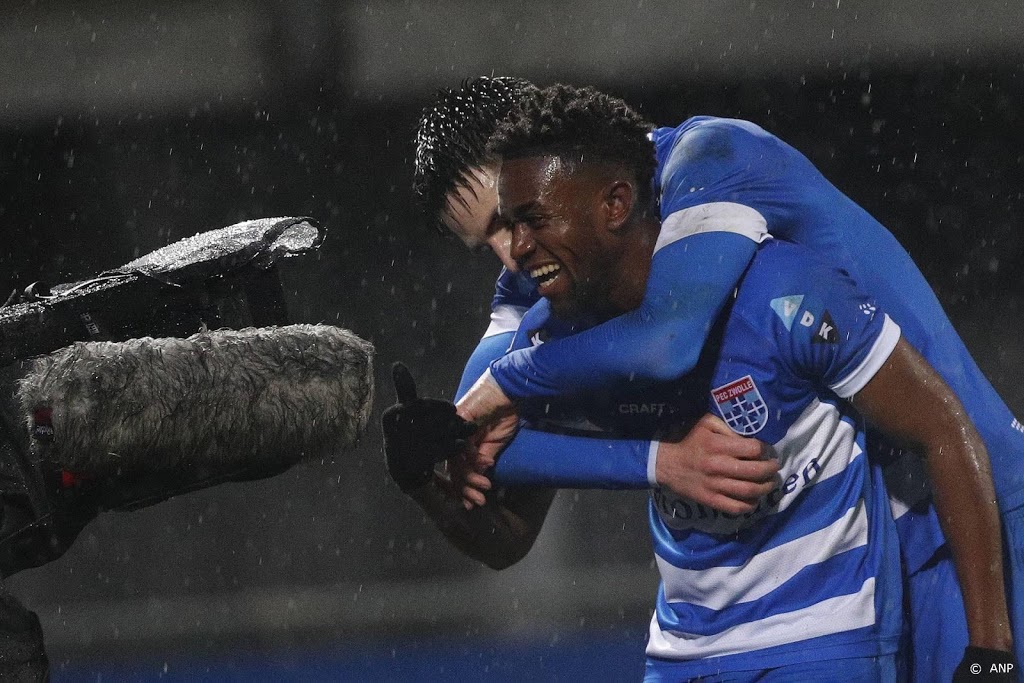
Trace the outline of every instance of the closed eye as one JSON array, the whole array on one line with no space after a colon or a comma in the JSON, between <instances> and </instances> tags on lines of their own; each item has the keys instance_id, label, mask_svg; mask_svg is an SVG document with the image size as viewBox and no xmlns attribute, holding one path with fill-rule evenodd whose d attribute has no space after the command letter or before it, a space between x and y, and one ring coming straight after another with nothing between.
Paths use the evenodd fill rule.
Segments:
<instances>
[{"instance_id":1,"label":"closed eye","mask_svg":"<svg viewBox=\"0 0 1024 683\"><path fill-rule=\"evenodd\" d=\"M546 220L544 216L536 215L527 215L520 218L519 222L532 230L537 230L543 228L546 224Z\"/></svg>"}]
</instances>

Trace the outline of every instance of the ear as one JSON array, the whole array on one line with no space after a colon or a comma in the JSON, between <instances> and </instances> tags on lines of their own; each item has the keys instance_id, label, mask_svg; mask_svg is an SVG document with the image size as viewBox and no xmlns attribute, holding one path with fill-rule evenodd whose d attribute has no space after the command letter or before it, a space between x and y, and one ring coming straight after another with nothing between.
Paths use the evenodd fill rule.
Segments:
<instances>
[{"instance_id":1,"label":"ear","mask_svg":"<svg viewBox=\"0 0 1024 683\"><path fill-rule=\"evenodd\" d=\"M633 184L625 180L617 179L608 183L605 187L603 197L603 207L608 229L614 232L624 227L632 213L634 204L636 200L636 193Z\"/></svg>"}]
</instances>

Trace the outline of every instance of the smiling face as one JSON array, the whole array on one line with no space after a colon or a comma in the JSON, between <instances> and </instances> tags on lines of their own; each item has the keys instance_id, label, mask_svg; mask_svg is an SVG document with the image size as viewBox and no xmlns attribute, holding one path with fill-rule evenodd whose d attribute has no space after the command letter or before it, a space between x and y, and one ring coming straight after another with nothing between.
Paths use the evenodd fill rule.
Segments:
<instances>
[{"instance_id":1,"label":"smiling face","mask_svg":"<svg viewBox=\"0 0 1024 683\"><path fill-rule=\"evenodd\" d=\"M556 316L571 319L590 314L605 315L612 306L610 293L619 257L614 233L608 230L608 182L600 173L579 171L571 172L556 156L534 156L504 161L498 182L499 216L512 230L511 257L537 282L539 294L549 300Z\"/></svg>"},{"instance_id":2,"label":"smiling face","mask_svg":"<svg viewBox=\"0 0 1024 683\"><path fill-rule=\"evenodd\" d=\"M515 271L519 268L510 255L511 230L498 216L497 180L500 164L489 164L483 167L471 169L463 178L465 182L449 193L441 219L445 226L455 234L466 246L475 251L491 249L509 270Z\"/></svg>"}]
</instances>

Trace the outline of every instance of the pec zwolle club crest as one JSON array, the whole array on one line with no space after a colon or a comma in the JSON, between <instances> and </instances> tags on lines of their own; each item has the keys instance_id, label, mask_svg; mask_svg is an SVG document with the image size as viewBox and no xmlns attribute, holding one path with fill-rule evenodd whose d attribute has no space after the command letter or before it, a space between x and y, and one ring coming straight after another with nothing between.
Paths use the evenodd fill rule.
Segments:
<instances>
[{"instance_id":1,"label":"pec zwolle club crest","mask_svg":"<svg viewBox=\"0 0 1024 683\"><path fill-rule=\"evenodd\" d=\"M748 436L755 434L766 426L768 418L768 408L751 376L747 376L712 390L712 396L721 415L731 429L741 435Z\"/></svg>"}]
</instances>

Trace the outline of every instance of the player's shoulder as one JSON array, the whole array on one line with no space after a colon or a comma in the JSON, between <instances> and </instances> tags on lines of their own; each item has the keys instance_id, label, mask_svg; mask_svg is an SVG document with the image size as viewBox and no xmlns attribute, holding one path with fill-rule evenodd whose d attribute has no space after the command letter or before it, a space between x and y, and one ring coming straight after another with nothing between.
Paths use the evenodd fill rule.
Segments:
<instances>
[{"instance_id":1,"label":"player's shoulder","mask_svg":"<svg viewBox=\"0 0 1024 683\"><path fill-rule=\"evenodd\" d=\"M523 315L509 350L516 350L533 346L538 346L548 341L567 337L594 326L598 322L593 320L569 321L563 320L555 316L547 299L541 298Z\"/></svg>"},{"instance_id":2,"label":"player's shoulder","mask_svg":"<svg viewBox=\"0 0 1024 683\"><path fill-rule=\"evenodd\" d=\"M796 284L816 289L827 289L836 278L844 278L849 277L842 265L829 262L819 251L808 246L779 239L770 239L761 244L755 254L747 273L746 277L761 290L770 293L781 287L789 288Z\"/></svg>"},{"instance_id":3,"label":"player's shoulder","mask_svg":"<svg viewBox=\"0 0 1024 683\"><path fill-rule=\"evenodd\" d=\"M738 288L735 306L745 317L756 319L780 316L784 319L803 305L815 301L826 301L830 299L837 283L847 281L849 277L841 267L828 263L809 247L775 239L760 245Z\"/></svg>"},{"instance_id":4,"label":"player's shoulder","mask_svg":"<svg viewBox=\"0 0 1024 683\"><path fill-rule=\"evenodd\" d=\"M747 121L704 116L691 118L675 129L657 129L652 136L659 165L657 181L665 197L673 197L678 193L690 193L699 190L714 194L720 190L733 192L737 181L747 177L755 186L770 168L776 148L775 138L755 124Z\"/></svg>"},{"instance_id":5,"label":"player's shoulder","mask_svg":"<svg viewBox=\"0 0 1024 683\"><path fill-rule=\"evenodd\" d=\"M536 285L532 279L526 273L510 271L506 268L502 268L495 285L495 295L492 301L492 310L501 305L527 309L537 302L540 298L537 292Z\"/></svg>"},{"instance_id":6,"label":"player's shoulder","mask_svg":"<svg viewBox=\"0 0 1024 683\"><path fill-rule=\"evenodd\" d=\"M660 128L654 132L653 139L661 152L681 161L716 160L720 162L724 160L743 158L752 153L759 153L773 136L757 125L746 120L706 116L696 116L687 120L675 128Z\"/></svg>"}]
</instances>

